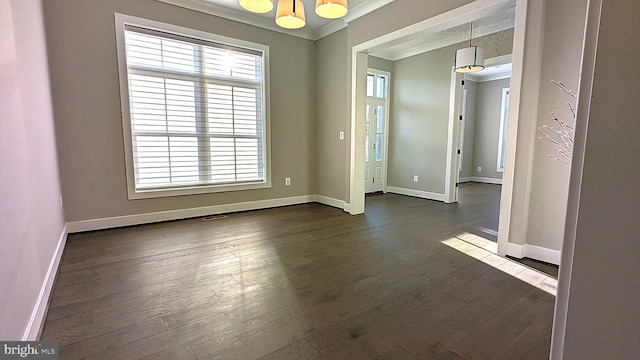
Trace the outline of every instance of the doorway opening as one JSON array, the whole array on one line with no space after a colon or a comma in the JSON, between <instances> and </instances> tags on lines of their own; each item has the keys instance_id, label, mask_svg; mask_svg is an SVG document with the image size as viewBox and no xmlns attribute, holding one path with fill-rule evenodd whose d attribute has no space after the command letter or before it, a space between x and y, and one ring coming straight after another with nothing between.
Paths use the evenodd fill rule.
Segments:
<instances>
[{"instance_id":1,"label":"doorway opening","mask_svg":"<svg viewBox=\"0 0 640 360\"><path fill-rule=\"evenodd\" d=\"M389 93L390 73L380 70L372 69L368 69L367 78L367 94L365 126L366 133L365 144L365 178L364 191L366 194L383 192L386 193L388 148L389 104Z\"/></svg>"},{"instance_id":2,"label":"doorway opening","mask_svg":"<svg viewBox=\"0 0 640 360\"><path fill-rule=\"evenodd\" d=\"M499 224L500 198L504 168L506 133L508 126L508 117L511 71L511 55L487 59L485 70L472 74L465 74L462 81L457 75L451 75L456 78L458 89L452 88L451 96L460 95L461 101L455 103L455 114L459 114L458 122L460 126L456 177L457 185L454 200L464 205L471 200L484 207L488 216L479 218L464 230L479 237L479 241L492 242L483 245L497 254L497 244Z\"/></svg>"},{"instance_id":3,"label":"doorway opening","mask_svg":"<svg viewBox=\"0 0 640 360\"><path fill-rule=\"evenodd\" d=\"M352 80L351 121L351 153L348 201L345 208L352 214L364 214L365 193L364 188L365 166L366 100L366 80L369 54L412 41L424 34L438 32L467 24L472 21L486 17L497 11L501 11L510 6L514 8L514 15L513 51L512 55L513 67L509 108L510 125L508 130L505 149L506 159L501 198L499 235L498 240L498 254L505 255L507 250L512 212L511 205L513 194L514 166L515 151L520 104L520 93L523 75L525 32L527 17L528 0L490 0L481 2L473 2L445 13L356 45L351 48ZM457 144L455 140L447 148L446 160L457 164ZM447 188L456 186L457 166L447 167L453 169ZM542 18L535 17L533 26L541 26ZM441 201L447 201L443 192Z\"/></svg>"}]
</instances>

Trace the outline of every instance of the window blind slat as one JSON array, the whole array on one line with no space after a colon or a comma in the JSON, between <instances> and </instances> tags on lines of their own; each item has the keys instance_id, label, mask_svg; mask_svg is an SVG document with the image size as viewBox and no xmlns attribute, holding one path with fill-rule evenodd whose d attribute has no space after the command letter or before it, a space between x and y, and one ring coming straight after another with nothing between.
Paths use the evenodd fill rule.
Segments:
<instances>
[{"instance_id":1,"label":"window blind slat","mask_svg":"<svg viewBox=\"0 0 640 360\"><path fill-rule=\"evenodd\" d=\"M132 139L136 188L140 189L159 188L253 181L264 181L262 93L262 59L260 53L213 43L141 28L127 26L125 30L126 54L129 88ZM246 80L256 81L261 85L257 88Z\"/></svg>"}]
</instances>

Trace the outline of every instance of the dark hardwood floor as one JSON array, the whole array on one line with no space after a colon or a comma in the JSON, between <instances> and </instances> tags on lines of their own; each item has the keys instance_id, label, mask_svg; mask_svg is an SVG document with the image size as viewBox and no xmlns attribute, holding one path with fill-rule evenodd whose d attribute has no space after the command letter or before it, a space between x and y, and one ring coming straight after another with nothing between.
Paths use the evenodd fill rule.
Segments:
<instances>
[{"instance_id":1,"label":"dark hardwood floor","mask_svg":"<svg viewBox=\"0 0 640 360\"><path fill-rule=\"evenodd\" d=\"M487 251L483 244L492 242L479 237L497 224L496 186L476 184L460 188L465 194L459 204L448 204L392 194L367 196L366 215L350 216L341 210L318 204L309 204L231 214L225 218L208 221L193 219L70 235L52 297L42 339L60 341L60 359L340 359L548 359L554 301L555 279Z\"/></svg>"}]
</instances>

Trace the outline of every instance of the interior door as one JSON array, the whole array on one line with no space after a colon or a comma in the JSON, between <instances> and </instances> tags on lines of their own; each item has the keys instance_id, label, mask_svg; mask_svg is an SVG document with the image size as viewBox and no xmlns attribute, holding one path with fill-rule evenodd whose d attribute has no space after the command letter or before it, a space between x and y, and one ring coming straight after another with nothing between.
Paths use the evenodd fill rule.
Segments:
<instances>
[{"instance_id":1,"label":"interior door","mask_svg":"<svg viewBox=\"0 0 640 360\"><path fill-rule=\"evenodd\" d=\"M365 155L365 193L384 191L384 180L386 176L385 170L386 144L386 129L388 122L388 104L387 100L388 96L388 74L376 73L370 72L367 77L367 94Z\"/></svg>"}]
</instances>

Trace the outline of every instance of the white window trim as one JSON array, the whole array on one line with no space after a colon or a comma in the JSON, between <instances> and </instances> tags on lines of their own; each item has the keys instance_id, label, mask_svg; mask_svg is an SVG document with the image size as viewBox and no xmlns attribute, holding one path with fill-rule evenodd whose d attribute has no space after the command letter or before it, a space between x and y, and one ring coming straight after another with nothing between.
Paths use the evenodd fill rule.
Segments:
<instances>
[{"instance_id":1,"label":"white window trim","mask_svg":"<svg viewBox=\"0 0 640 360\"><path fill-rule=\"evenodd\" d=\"M223 192L271 188L272 184L271 179L270 113L269 50L268 46L222 36L192 29L127 15L115 13L116 36L122 115L128 200L177 196ZM161 189L136 189L132 141L130 104L124 33L125 25L134 25L160 31L171 32L199 39L221 43L258 50L264 53L263 85L264 89L263 103L264 115L264 130L265 134L264 147L265 176L262 181L233 184L198 185Z\"/></svg>"},{"instance_id":2,"label":"white window trim","mask_svg":"<svg viewBox=\"0 0 640 360\"><path fill-rule=\"evenodd\" d=\"M500 128L499 132L498 153L496 171L499 172L504 172L504 162L505 150L503 146L506 142L506 129L508 118L508 112L507 108L509 104L510 92L510 88L503 88L502 90L501 109Z\"/></svg>"}]
</instances>

